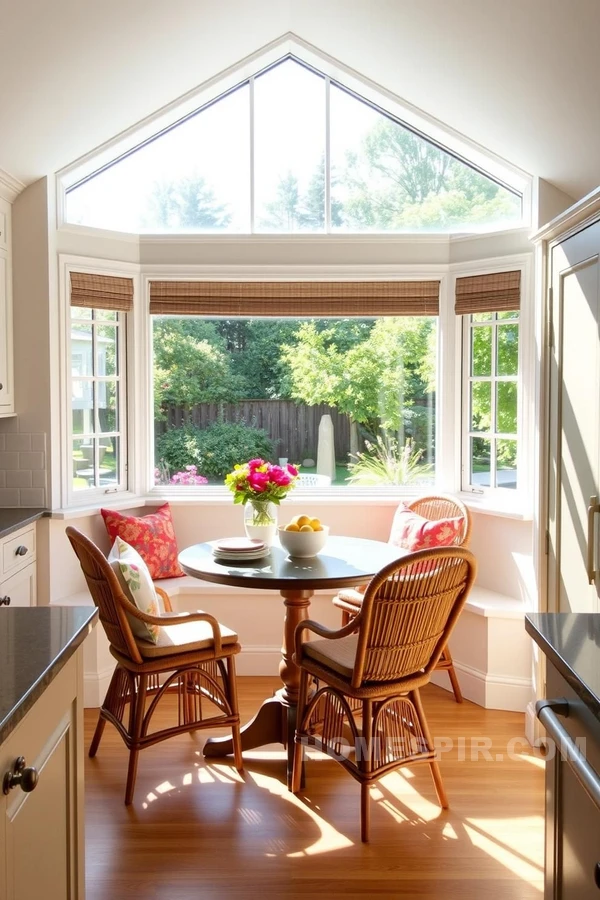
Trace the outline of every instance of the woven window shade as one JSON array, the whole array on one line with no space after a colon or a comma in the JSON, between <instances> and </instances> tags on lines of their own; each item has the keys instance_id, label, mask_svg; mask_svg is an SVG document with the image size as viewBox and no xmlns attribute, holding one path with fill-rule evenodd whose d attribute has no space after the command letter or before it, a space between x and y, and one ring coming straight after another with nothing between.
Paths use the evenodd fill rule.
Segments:
<instances>
[{"instance_id":1,"label":"woven window shade","mask_svg":"<svg viewBox=\"0 0 600 900\"><path fill-rule=\"evenodd\" d=\"M150 313L168 315L236 316L244 317L265 316L281 317L285 316L346 317L422 315L436 316L439 312L439 281L406 282L402 281L356 282L240 282L178 281L150 281Z\"/></svg>"},{"instance_id":2,"label":"woven window shade","mask_svg":"<svg viewBox=\"0 0 600 900\"><path fill-rule=\"evenodd\" d=\"M518 310L520 306L520 291L521 271L509 271L505 272L458 278L456 282L455 313L459 315L489 312Z\"/></svg>"},{"instance_id":3,"label":"woven window shade","mask_svg":"<svg viewBox=\"0 0 600 900\"><path fill-rule=\"evenodd\" d=\"M74 272L70 272L71 286L71 306L119 311L133 311L133 278Z\"/></svg>"}]
</instances>

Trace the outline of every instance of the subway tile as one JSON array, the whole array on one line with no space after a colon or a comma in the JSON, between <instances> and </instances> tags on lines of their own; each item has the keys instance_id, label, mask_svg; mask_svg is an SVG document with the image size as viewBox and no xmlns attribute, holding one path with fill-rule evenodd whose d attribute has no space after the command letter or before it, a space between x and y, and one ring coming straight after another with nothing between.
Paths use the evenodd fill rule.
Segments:
<instances>
[{"instance_id":1,"label":"subway tile","mask_svg":"<svg viewBox=\"0 0 600 900\"><path fill-rule=\"evenodd\" d=\"M9 507L19 507L20 503L19 489L10 489L4 488L0 490L0 507L6 508Z\"/></svg>"},{"instance_id":2,"label":"subway tile","mask_svg":"<svg viewBox=\"0 0 600 900\"><path fill-rule=\"evenodd\" d=\"M28 489L22 489L19 491L20 497L20 507L29 507L44 508L46 505L45 490L41 488L30 488Z\"/></svg>"},{"instance_id":3,"label":"subway tile","mask_svg":"<svg viewBox=\"0 0 600 900\"><path fill-rule=\"evenodd\" d=\"M0 433L0 452L4 452L5 450L5 435L2 433Z\"/></svg>"},{"instance_id":4,"label":"subway tile","mask_svg":"<svg viewBox=\"0 0 600 900\"><path fill-rule=\"evenodd\" d=\"M32 482L31 486L34 488L46 488L46 470L35 470L31 473L32 477Z\"/></svg>"},{"instance_id":5,"label":"subway tile","mask_svg":"<svg viewBox=\"0 0 600 900\"><path fill-rule=\"evenodd\" d=\"M32 472L29 470L6 470L6 488L32 488Z\"/></svg>"},{"instance_id":6,"label":"subway tile","mask_svg":"<svg viewBox=\"0 0 600 900\"><path fill-rule=\"evenodd\" d=\"M19 454L16 452L0 452L0 469L19 469ZM24 466L24 468L29 468L28 466Z\"/></svg>"},{"instance_id":7,"label":"subway tile","mask_svg":"<svg viewBox=\"0 0 600 900\"><path fill-rule=\"evenodd\" d=\"M45 452L46 448L46 433L40 433L38 434L31 434L31 450L34 451Z\"/></svg>"},{"instance_id":8,"label":"subway tile","mask_svg":"<svg viewBox=\"0 0 600 900\"><path fill-rule=\"evenodd\" d=\"M7 434L5 437L5 451L23 452L27 452L31 451L31 434Z\"/></svg>"},{"instance_id":9,"label":"subway tile","mask_svg":"<svg viewBox=\"0 0 600 900\"><path fill-rule=\"evenodd\" d=\"M9 417L0 417L0 431L5 434L18 432L18 416L11 416Z\"/></svg>"},{"instance_id":10,"label":"subway tile","mask_svg":"<svg viewBox=\"0 0 600 900\"><path fill-rule=\"evenodd\" d=\"M45 468L45 454L41 452L23 452L19 454L19 463L18 468L23 469L39 470Z\"/></svg>"},{"instance_id":11,"label":"subway tile","mask_svg":"<svg viewBox=\"0 0 600 900\"><path fill-rule=\"evenodd\" d=\"M0 470L0 488L4 488L6 485L6 474L5 470Z\"/></svg>"}]
</instances>

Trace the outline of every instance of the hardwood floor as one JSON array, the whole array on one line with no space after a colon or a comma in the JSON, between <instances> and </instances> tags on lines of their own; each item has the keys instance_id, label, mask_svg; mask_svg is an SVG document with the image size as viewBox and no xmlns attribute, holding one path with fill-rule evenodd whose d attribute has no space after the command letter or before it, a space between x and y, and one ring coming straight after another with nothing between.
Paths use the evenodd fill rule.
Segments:
<instances>
[{"instance_id":1,"label":"hardwood floor","mask_svg":"<svg viewBox=\"0 0 600 900\"><path fill-rule=\"evenodd\" d=\"M451 809L440 811L428 767L421 764L386 776L372 790L371 844L361 845L359 829L359 786L337 763L322 756L307 759L305 791L296 798L286 790L284 754L279 746L245 753L245 774L240 777L229 760L205 762L201 752L204 738L213 732L178 737L141 752L133 807L126 808L123 802L128 752L112 727L107 724L97 757L86 764L86 900L215 900L219 898L263 897L297 900L317 893L330 900L385 896L431 900L542 900L543 849L543 763L523 739L523 714L483 710L472 703L455 704L451 694L430 684L422 694L432 733L440 743L451 739L454 747L441 755L441 767ZM275 678L239 678L242 721L246 721L279 683ZM97 710L85 710L86 752L96 722Z\"/></svg>"}]
</instances>

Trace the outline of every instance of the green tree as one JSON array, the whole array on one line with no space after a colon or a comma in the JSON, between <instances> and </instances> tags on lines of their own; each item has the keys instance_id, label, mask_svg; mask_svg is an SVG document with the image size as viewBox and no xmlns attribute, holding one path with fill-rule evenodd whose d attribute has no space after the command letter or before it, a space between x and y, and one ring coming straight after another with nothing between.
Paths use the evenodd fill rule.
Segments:
<instances>
[{"instance_id":1,"label":"green tree","mask_svg":"<svg viewBox=\"0 0 600 900\"><path fill-rule=\"evenodd\" d=\"M342 211L345 224L369 230L441 230L464 224L514 219L520 210L520 198L436 146L389 119L382 118L366 136L360 152L348 154L343 181L348 197Z\"/></svg>"},{"instance_id":2,"label":"green tree","mask_svg":"<svg viewBox=\"0 0 600 900\"><path fill-rule=\"evenodd\" d=\"M298 230L300 211L300 197L297 177L290 171L286 175L281 177L277 186L275 200L265 205L267 215L259 222L262 228L279 232L290 233Z\"/></svg>"},{"instance_id":3,"label":"green tree","mask_svg":"<svg viewBox=\"0 0 600 900\"><path fill-rule=\"evenodd\" d=\"M185 332L184 327L163 332L161 340L154 343L155 358L154 377L155 417L163 419L165 407L172 404L182 407L190 412L195 405L205 402L231 402L243 395L243 386L239 377L233 374L228 354L205 339L199 340Z\"/></svg>"},{"instance_id":4,"label":"green tree","mask_svg":"<svg viewBox=\"0 0 600 900\"><path fill-rule=\"evenodd\" d=\"M313 321L301 325L295 343L282 347L282 356L289 370L291 397L310 405L325 403L337 408L365 427L371 435L376 435L380 429L396 432L403 428L406 412L410 410L416 399L424 396L431 388L430 332L434 321L426 318L400 317L376 320L360 340L341 348L337 343L338 330L347 335L347 322L335 322L320 330Z\"/></svg>"},{"instance_id":5,"label":"green tree","mask_svg":"<svg viewBox=\"0 0 600 900\"><path fill-rule=\"evenodd\" d=\"M216 201L213 190L207 185L205 178L197 174L191 174L180 178L156 182L148 203L148 208L145 218L145 226L167 231L179 229L217 231L225 229L232 218L225 207Z\"/></svg>"}]
</instances>

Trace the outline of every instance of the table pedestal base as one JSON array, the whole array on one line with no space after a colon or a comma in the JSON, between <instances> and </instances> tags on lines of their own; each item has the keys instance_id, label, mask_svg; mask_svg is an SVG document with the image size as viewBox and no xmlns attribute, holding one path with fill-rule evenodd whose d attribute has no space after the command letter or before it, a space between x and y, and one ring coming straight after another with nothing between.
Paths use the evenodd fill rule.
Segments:
<instances>
[{"instance_id":1,"label":"table pedestal base","mask_svg":"<svg viewBox=\"0 0 600 900\"><path fill-rule=\"evenodd\" d=\"M254 717L240 730L242 751L254 749L268 744L277 743L282 744L287 750L287 786L291 788L291 782L297 707L288 705L281 695L283 688L272 697L265 700ZM206 758L220 757L233 754L232 738L228 737L221 738L209 738L204 745L203 753Z\"/></svg>"}]
</instances>

